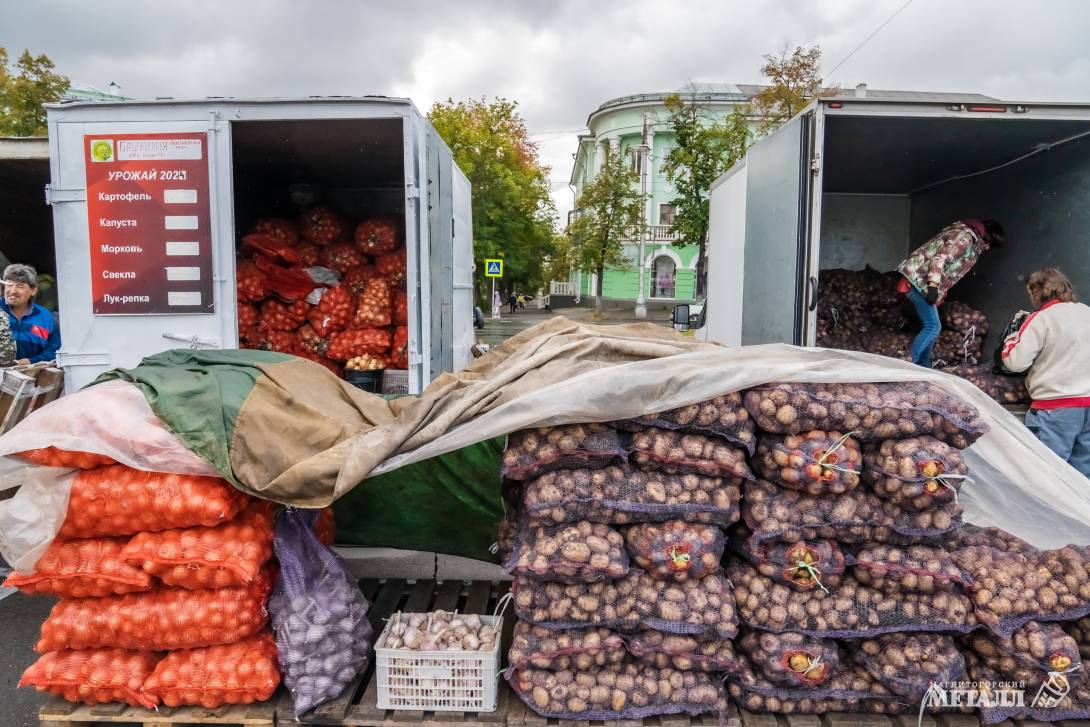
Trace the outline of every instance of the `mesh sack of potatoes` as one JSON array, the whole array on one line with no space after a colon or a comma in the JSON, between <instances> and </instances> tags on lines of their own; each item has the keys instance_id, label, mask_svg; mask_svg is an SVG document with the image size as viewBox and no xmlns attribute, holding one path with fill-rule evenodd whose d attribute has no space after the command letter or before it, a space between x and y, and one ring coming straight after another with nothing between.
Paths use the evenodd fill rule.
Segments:
<instances>
[{"instance_id":1,"label":"mesh sack of potatoes","mask_svg":"<svg viewBox=\"0 0 1090 727\"><path fill-rule=\"evenodd\" d=\"M642 719L653 715L719 713L725 712L726 700L717 677L702 672L661 669L632 661L627 661L585 671L522 669L507 672L507 679L511 687L532 710L541 716L575 720L595 720Z\"/></svg>"},{"instance_id":2,"label":"mesh sack of potatoes","mask_svg":"<svg viewBox=\"0 0 1090 727\"><path fill-rule=\"evenodd\" d=\"M660 582L634 567L626 577L613 581L573 584L544 583L521 577L516 579L513 586L515 609L519 619L552 629L602 627L631 632L642 626L670 633L695 634L714 634L722 638L733 638L737 632L737 618L729 582L720 574L682 583Z\"/></svg>"},{"instance_id":3,"label":"mesh sack of potatoes","mask_svg":"<svg viewBox=\"0 0 1090 727\"><path fill-rule=\"evenodd\" d=\"M940 592L932 595L913 593L890 595L863 585L846 575L840 585L827 593L822 590L798 591L763 577L749 564L735 563L728 568L727 575L734 587L734 596L739 618L746 626L775 632L794 631L813 636L832 638L864 638L892 632L922 631L969 632L977 625L969 599L961 593Z\"/></svg>"},{"instance_id":4,"label":"mesh sack of potatoes","mask_svg":"<svg viewBox=\"0 0 1090 727\"><path fill-rule=\"evenodd\" d=\"M864 454L863 479L877 495L908 511L923 511L955 501L968 472L961 452L930 436L922 436L898 440L887 440L875 447L869 447Z\"/></svg>"},{"instance_id":5,"label":"mesh sack of potatoes","mask_svg":"<svg viewBox=\"0 0 1090 727\"><path fill-rule=\"evenodd\" d=\"M745 406L761 429L771 433L794 434L815 430L851 431L858 440L871 441L926 435L934 436L959 448L966 448L988 429L975 407L931 383L909 382L900 383L838 384L790 383L768 384L748 390L745 395Z\"/></svg>"},{"instance_id":6,"label":"mesh sack of potatoes","mask_svg":"<svg viewBox=\"0 0 1090 727\"><path fill-rule=\"evenodd\" d=\"M612 423L620 430L637 431L647 427L653 427L722 437L753 452L755 441L755 425L750 415L743 405L741 391L718 396L709 400L667 411L619 421Z\"/></svg>"},{"instance_id":7,"label":"mesh sack of potatoes","mask_svg":"<svg viewBox=\"0 0 1090 727\"><path fill-rule=\"evenodd\" d=\"M987 666L975 652L968 651L964 654L966 663L967 680L979 686L981 705L979 711L980 722L987 725L1007 723L1011 720L1024 720L1026 724L1045 722L1057 722L1090 719L1090 677L1082 673L1037 676L1022 684ZM1012 698L1021 692L1021 705L1016 707Z\"/></svg>"},{"instance_id":8,"label":"mesh sack of potatoes","mask_svg":"<svg viewBox=\"0 0 1090 727\"><path fill-rule=\"evenodd\" d=\"M1040 552L1038 548L1010 533L997 527L982 527L970 524L965 522L956 532L947 545L951 548L961 548L973 546L986 546L998 551L1027 554L1036 554Z\"/></svg>"},{"instance_id":9,"label":"mesh sack of potatoes","mask_svg":"<svg viewBox=\"0 0 1090 727\"><path fill-rule=\"evenodd\" d=\"M555 524L584 520L612 524L655 522L678 518L692 522L711 523L726 526L738 520L741 480L710 477L693 474L671 474L660 472L644 472L629 465L592 469L559 470L547 473L526 483L523 499L523 508L532 524Z\"/></svg>"},{"instance_id":10,"label":"mesh sack of potatoes","mask_svg":"<svg viewBox=\"0 0 1090 727\"><path fill-rule=\"evenodd\" d=\"M834 431L812 430L799 435L761 434L753 460L754 469L763 478L783 487L801 491L811 495L840 495L855 489L859 485L862 465L862 455L859 444L850 436Z\"/></svg>"},{"instance_id":11,"label":"mesh sack of potatoes","mask_svg":"<svg viewBox=\"0 0 1090 727\"><path fill-rule=\"evenodd\" d=\"M1057 623L1030 621L1020 626L1008 639L981 630L964 638L965 646L979 657L987 667L1012 680L1038 681L1046 675L1053 673L1066 675L1081 670L1082 664L1078 642Z\"/></svg>"},{"instance_id":12,"label":"mesh sack of potatoes","mask_svg":"<svg viewBox=\"0 0 1090 727\"><path fill-rule=\"evenodd\" d=\"M1063 629L1075 640L1082 658L1090 660L1090 617L1083 617L1074 621L1070 621L1062 624Z\"/></svg>"},{"instance_id":13,"label":"mesh sack of potatoes","mask_svg":"<svg viewBox=\"0 0 1090 727\"><path fill-rule=\"evenodd\" d=\"M798 491L781 488L761 480L745 483L742 510L743 519L752 531L755 544L769 539L795 542L802 540L833 539L843 543L883 542L904 544L922 542L937 542L961 524L961 507L956 501L924 512L908 512L870 492L859 490L839 496L812 496Z\"/></svg>"},{"instance_id":14,"label":"mesh sack of potatoes","mask_svg":"<svg viewBox=\"0 0 1090 727\"><path fill-rule=\"evenodd\" d=\"M989 362L980 364L961 364L943 368L944 372L958 376L967 380L993 399L1002 404L1031 404L1031 398L1026 387L1026 376L996 374L993 370L993 364Z\"/></svg>"},{"instance_id":15,"label":"mesh sack of potatoes","mask_svg":"<svg viewBox=\"0 0 1090 727\"><path fill-rule=\"evenodd\" d=\"M958 301L951 301L947 300L939 310L943 328L949 330L961 333L971 333L982 336L986 334L990 327L986 314Z\"/></svg>"},{"instance_id":16,"label":"mesh sack of potatoes","mask_svg":"<svg viewBox=\"0 0 1090 727\"><path fill-rule=\"evenodd\" d=\"M613 428L602 424L571 424L521 430L510 434L502 458L502 476L511 480L524 480L531 479L547 471L562 469L603 467L623 459L625 452L618 434Z\"/></svg>"},{"instance_id":17,"label":"mesh sack of potatoes","mask_svg":"<svg viewBox=\"0 0 1090 727\"><path fill-rule=\"evenodd\" d=\"M551 630L519 620L515 626L508 656L509 669L535 668L554 671L565 670L575 670L584 671L592 668L620 662L626 654L625 640L619 635L603 628Z\"/></svg>"},{"instance_id":18,"label":"mesh sack of potatoes","mask_svg":"<svg viewBox=\"0 0 1090 727\"><path fill-rule=\"evenodd\" d=\"M794 632L774 633L747 629L737 643L738 649L758 675L772 685L794 689L817 688L827 683L841 668L839 648L835 640L818 638Z\"/></svg>"},{"instance_id":19,"label":"mesh sack of potatoes","mask_svg":"<svg viewBox=\"0 0 1090 727\"><path fill-rule=\"evenodd\" d=\"M822 539L809 541L803 540L791 543L767 541L754 544L751 537L732 538L733 549L749 561L759 573L775 582L803 591L821 588L837 588L846 567L846 559L838 543L834 540Z\"/></svg>"},{"instance_id":20,"label":"mesh sack of potatoes","mask_svg":"<svg viewBox=\"0 0 1090 727\"><path fill-rule=\"evenodd\" d=\"M856 661L891 692L913 703L920 703L931 683L946 684L961 680L965 674L965 661L954 638L948 635L925 633L891 633L872 639L867 639L852 645L852 653Z\"/></svg>"},{"instance_id":21,"label":"mesh sack of potatoes","mask_svg":"<svg viewBox=\"0 0 1090 727\"><path fill-rule=\"evenodd\" d=\"M1023 624L1030 620L1069 621L1090 614L1090 577L1085 549L1070 546L1050 551L1010 552L979 545L959 548L950 552L954 563L969 576L970 582L966 588L972 599L977 618L992 631L1001 636L1008 637Z\"/></svg>"},{"instance_id":22,"label":"mesh sack of potatoes","mask_svg":"<svg viewBox=\"0 0 1090 727\"><path fill-rule=\"evenodd\" d=\"M745 710L761 713L800 714L822 714L830 712L864 712L884 714L897 714L908 710L908 705L890 692L861 667L843 668L821 687L788 688L774 684L755 672L743 655L741 671L727 676L727 689L732 700Z\"/></svg>"},{"instance_id":23,"label":"mesh sack of potatoes","mask_svg":"<svg viewBox=\"0 0 1090 727\"><path fill-rule=\"evenodd\" d=\"M852 575L860 583L890 594L907 593L931 594L940 591L961 591L968 583L968 579L946 551L928 546L907 546L903 547L872 544L859 547L847 557L852 567Z\"/></svg>"},{"instance_id":24,"label":"mesh sack of potatoes","mask_svg":"<svg viewBox=\"0 0 1090 727\"><path fill-rule=\"evenodd\" d=\"M983 344L983 337L972 332L963 333L947 330L942 330L935 342L932 355L933 364L940 368L951 365L964 364L975 364L982 358Z\"/></svg>"},{"instance_id":25,"label":"mesh sack of potatoes","mask_svg":"<svg viewBox=\"0 0 1090 727\"><path fill-rule=\"evenodd\" d=\"M644 629L626 637L627 648L636 660L660 668L670 668L686 671L726 672L735 671L738 667L737 656L731 641L714 635L671 634L652 629Z\"/></svg>"},{"instance_id":26,"label":"mesh sack of potatoes","mask_svg":"<svg viewBox=\"0 0 1090 727\"><path fill-rule=\"evenodd\" d=\"M701 578L720 571L720 562L726 542L726 537L721 529L713 525L694 524L679 520L670 520L663 523L648 523L630 526L625 533L625 542L633 561L653 578L671 581L684 581Z\"/></svg>"},{"instance_id":27,"label":"mesh sack of potatoes","mask_svg":"<svg viewBox=\"0 0 1090 727\"><path fill-rule=\"evenodd\" d=\"M631 460L642 469L660 471L673 474L690 473L716 477L753 478L746 460L746 451L721 438L660 428L650 427L631 435L629 448Z\"/></svg>"},{"instance_id":28,"label":"mesh sack of potatoes","mask_svg":"<svg viewBox=\"0 0 1090 727\"><path fill-rule=\"evenodd\" d=\"M520 529L514 548L505 564L505 570L514 575L523 575L541 580L571 583L580 582L591 582L622 577L629 572L629 557L622 534L607 525L580 521L576 523L549 526L527 527Z\"/></svg>"}]
</instances>

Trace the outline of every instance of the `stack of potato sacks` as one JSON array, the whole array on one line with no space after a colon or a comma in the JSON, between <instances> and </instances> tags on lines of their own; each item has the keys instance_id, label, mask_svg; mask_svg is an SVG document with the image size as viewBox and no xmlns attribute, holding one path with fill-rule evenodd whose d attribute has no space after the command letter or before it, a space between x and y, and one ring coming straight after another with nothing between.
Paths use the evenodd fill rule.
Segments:
<instances>
[{"instance_id":1,"label":"stack of potato sacks","mask_svg":"<svg viewBox=\"0 0 1090 727\"><path fill-rule=\"evenodd\" d=\"M537 714L567 719L639 719L654 714L721 712L726 704L721 675L739 668L731 640L737 633L737 620L730 586L720 569L726 528L737 520L741 484L752 477L745 457L754 444L753 425L737 394L658 415L610 424L571 425L521 431L510 436L503 460L507 499L512 506L500 539L508 570L516 577L513 589L517 623L509 655L508 682Z\"/></svg>"},{"instance_id":2,"label":"stack of potato sacks","mask_svg":"<svg viewBox=\"0 0 1090 727\"><path fill-rule=\"evenodd\" d=\"M118 701L142 707L200 705L208 708L269 699L280 681L276 647L267 623L266 603L275 575L272 564L273 504L245 495L220 478L150 472L128 468L102 456L50 448L22 453L22 457L37 464L80 468L72 483L67 517L55 541L36 564L34 575L14 574L3 585L60 598L43 625L36 650L43 654L23 675L19 686L33 686L64 698L91 704ZM331 512L322 518L325 539L331 537Z\"/></svg>"},{"instance_id":3,"label":"stack of potato sacks","mask_svg":"<svg viewBox=\"0 0 1090 727\"><path fill-rule=\"evenodd\" d=\"M744 400L760 431L752 465L760 479L745 486L742 509L744 521L731 543L738 556L728 568L743 629L737 644L743 669L729 680L730 694L747 710L779 712L868 711L890 713L918 709L931 684L998 676L1005 680L1022 678L1035 690L1060 672L1078 668L1078 646L1071 640L1061 644L1062 628L1030 621L1083 616L1090 601L1086 554L1075 547L1041 553L1002 531L963 527L957 493L970 474L960 452L987 430L974 408L926 383L900 384L783 384L758 387L747 392ZM986 721L1002 721L1010 713L984 711Z\"/></svg>"}]
</instances>

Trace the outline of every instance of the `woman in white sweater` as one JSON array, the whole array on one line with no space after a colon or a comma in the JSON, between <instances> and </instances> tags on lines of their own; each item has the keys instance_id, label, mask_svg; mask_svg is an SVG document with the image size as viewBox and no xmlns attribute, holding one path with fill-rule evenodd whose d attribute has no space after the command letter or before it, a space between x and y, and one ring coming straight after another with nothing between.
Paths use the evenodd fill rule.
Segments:
<instances>
[{"instance_id":1,"label":"woman in white sweater","mask_svg":"<svg viewBox=\"0 0 1090 727\"><path fill-rule=\"evenodd\" d=\"M1090 307L1078 302L1069 278L1056 268L1045 268L1031 274L1026 287L1034 312L1027 315L1018 330L1006 338L1000 357L1005 368L1013 372L1029 371L1026 383L1033 403L1026 417L1026 425L1043 443L1085 476L1090 477Z\"/></svg>"}]
</instances>

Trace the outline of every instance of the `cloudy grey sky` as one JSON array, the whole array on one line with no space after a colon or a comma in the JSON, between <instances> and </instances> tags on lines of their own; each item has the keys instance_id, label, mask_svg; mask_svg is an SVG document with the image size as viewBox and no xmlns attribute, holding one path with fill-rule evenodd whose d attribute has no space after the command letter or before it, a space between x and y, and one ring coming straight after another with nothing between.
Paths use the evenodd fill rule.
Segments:
<instances>
[{"instance_id":1,"label":"cloudy grey sky","mask_svg":"<svg viewBox=\"0 0 1090 727\"><path fill-rule=\"evenodd\" d=\"M486 95L516 99L551 171L554 196L562 213L572 205L568 182L577 131L596 106L616 96L678 88L691 81L759 83L762 56L785 45L821 45L829 70L904 4L905 0L632 0L628 1L404 0L400 2L188 0L184 2L5 0L0 25L0 44L14 53L26 48L52 56L60 71L76 80L103 86L114 80L133 97L269 96L378 93L411 97L424 112L435 100ZM827 80L849 87L865 81L873 88L979 92L1011 100L1090 100L1090 2L1083 0L916 0Z\"/></svg>"}]
</instances>

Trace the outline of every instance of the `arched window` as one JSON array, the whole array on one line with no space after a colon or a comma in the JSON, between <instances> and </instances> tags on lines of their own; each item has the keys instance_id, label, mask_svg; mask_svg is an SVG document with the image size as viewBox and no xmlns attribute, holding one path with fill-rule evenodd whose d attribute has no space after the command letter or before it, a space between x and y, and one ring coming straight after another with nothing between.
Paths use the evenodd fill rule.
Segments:
<instances>
[{"instance_id":1,"label":"arched window","mask_svg":"<svg viewBox=\"0 0 1090 727\"><path fill-rule=\"evenodd\" d=\"M660 255L654 259L652 267L652 298L676 298L676 264L672 257L665 255Z\"/></svg>"}]
</instances>

